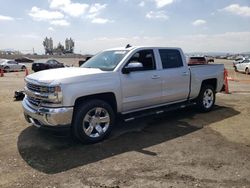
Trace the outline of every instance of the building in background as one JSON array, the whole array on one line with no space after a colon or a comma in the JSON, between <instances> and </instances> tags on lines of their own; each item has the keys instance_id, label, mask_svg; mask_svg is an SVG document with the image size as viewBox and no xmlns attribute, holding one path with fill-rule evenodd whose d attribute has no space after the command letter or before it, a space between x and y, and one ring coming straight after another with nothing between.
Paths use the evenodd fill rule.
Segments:
<instances>
[{"instance_id":1,"label":"building in background","mask_svg":"<svg viewBox=\"0 0 250 188\"><path fill-rule=\"evenodd\" d=\"M66 38L65 43L65 53L74 53L74 41L70 38L71 39Z\"/></svg>"},{"instance_id":2,"label":"building in background","mask_svg":"<svg viewBox=\"0 0 250 188\"><path fill-rule=\"evenodd\" d=\"M46 37L43 42L43 45L45 49L45 54L48 55L46 54L50 55L53 55L53 42L52 38L48 38Z\"/></svg>"},{"instance_id":3,"label":"building in background","mask_svg":"<svg viewBox=\"0 0 250 188\"><path fill-rule=\"evenodd\" d=\"M73 38L66 38L65 42L65 46L64 46L59 42L57 46L57 47L54 48L53 45L53 39L51 38L46 37L43 42L43 45L45 50L45 54L51 55L56 54L62 55L63 54L69 53L73 54L74 52L74 46L75 44L73 40L71 39Z\"/></svg>"}]
</instances>

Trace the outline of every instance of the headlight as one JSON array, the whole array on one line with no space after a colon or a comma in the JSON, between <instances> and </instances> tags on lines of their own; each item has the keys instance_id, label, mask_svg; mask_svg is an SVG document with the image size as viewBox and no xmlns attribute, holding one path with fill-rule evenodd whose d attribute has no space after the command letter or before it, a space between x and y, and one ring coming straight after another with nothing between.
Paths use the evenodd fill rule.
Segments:
<instances>
[{"instance_id":1,"label":"headlight","mask_svg":"<svg viewBox=\"0 0 250 188\"><path fill-rule=\"evenodd\" d=\"M62 98L63 98L61 86L57 85L59 86L55 86L55 90L54 93L56 97L56 102L61 103L62 102Z\"/></svg>"},{"instance_id":2,"label":"headlight","mask_svg":"<svg viewBox=\"0 0 250 188\"><path fill-rule=\"evenodd\" d=\"M49 102L57 103L61 103L62 101L62 97L63 99L62 94L62 90L60 85L51 87L50 88L49 90L52 91L48 96Z\"/></svg>"}]
</instances>

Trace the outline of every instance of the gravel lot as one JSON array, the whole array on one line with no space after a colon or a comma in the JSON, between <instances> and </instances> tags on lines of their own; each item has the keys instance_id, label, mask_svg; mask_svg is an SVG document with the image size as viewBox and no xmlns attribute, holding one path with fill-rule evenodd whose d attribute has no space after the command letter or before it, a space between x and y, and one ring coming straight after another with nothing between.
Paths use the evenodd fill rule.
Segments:
<instances>
[{"instance_id":1,"label":"gravel lot","mask_svg":"<svg viewBox=\"0 0 250 188\"><path fill-rule=\"evenodd\" d=\"M119 122L109 139L93 145L82 145L75 142L67 132L53 132L39 130L28 125L23 118L21 103L13 101L14 90L22 89L24 84L24 72L14 73L6 73L4 78L0 76L0 187L105 187L208 187L250 187L250 104L250 75L233 72L230 61L217 60L216 63L224 63L229 72L231 79L229 87L231 94L218 94L215 109L209 113L198 113L192 108L176 111L159 116L150 117L128 123ZM58 59L69 65L77 65L79 59Z\"/></svg>"}]
</instances>

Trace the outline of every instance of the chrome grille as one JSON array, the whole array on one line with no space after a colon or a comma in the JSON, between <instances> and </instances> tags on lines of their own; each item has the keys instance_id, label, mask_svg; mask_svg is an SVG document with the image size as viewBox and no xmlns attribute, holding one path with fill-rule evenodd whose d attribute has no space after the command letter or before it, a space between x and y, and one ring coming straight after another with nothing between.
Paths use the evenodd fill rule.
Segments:
<instances>
[{"instance_id":1,"label":"chrome grille","mask_svg":"<svg viewBox=\"0 0 250 188\"><path fill-rule=\"evenodd\" d=\"M46 86L36 85L31 83L27 83L27 88L31 91L42 93L54 93L55 91L55 87L50 87Z\"/></svg>"},{"instance_id":2,"label":"chrome grille","mask_svg":"<svg viewBox=\"0 0 250 188\"><path fill-rule=\"evenodd\" d=\"M40 106L38 105L42 102L40 101L42 100L31 97L27 96L28 101L33 105L38 106Z\"/></svg>"},{"instance_id":3,"label":"chrome grille","mask_svg":"<svg viewBox=\"0 0 250 188\"><path fill-rule=\"evenodd\" d=\"M38 105L42 103L45 104L54 104L52 102L44 101L43 100L28 96L27 97L28 101L33 105L36 106L40 106Z\"/></svg>"}]
</instances>

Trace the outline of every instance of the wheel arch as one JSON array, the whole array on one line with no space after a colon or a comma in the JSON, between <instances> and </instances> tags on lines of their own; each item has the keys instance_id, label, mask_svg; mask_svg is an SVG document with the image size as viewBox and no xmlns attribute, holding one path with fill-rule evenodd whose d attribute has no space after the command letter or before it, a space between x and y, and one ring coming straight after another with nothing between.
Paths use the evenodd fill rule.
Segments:
<instances>
[{"instance_id":1,"label":"wheel arch","mask_svg":"<svg viewBox=\"0 0 250 188\"><path fill-rule=\"evenodd\" d=\"M207 79L202 81L200 91L204 85L210 85L214 88L215 92L217 88L217 79L215 78L211 78L213 79Z\"/></svg>"},{"instance_id":2,"label":"wheel arch","mask_svg":"<svg viewBox=\"0 0 250 188\"><path fill-rule=\"evenodd\" d=\"M106 102L111 106L114 111L114 113L117 113L117 102L115 94L112 92L107 92L105 93L101 93L89 95L80 97L75 100L74 106L76 107L80 105L87 100L96 99L102 100Z\"/></svg>"}]
</instances>

